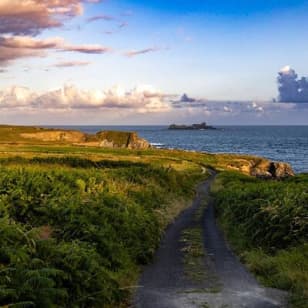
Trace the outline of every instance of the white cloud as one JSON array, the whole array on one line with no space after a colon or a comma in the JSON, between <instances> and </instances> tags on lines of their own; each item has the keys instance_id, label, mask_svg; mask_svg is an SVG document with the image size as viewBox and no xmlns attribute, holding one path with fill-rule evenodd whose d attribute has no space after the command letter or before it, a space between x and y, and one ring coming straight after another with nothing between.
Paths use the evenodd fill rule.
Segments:
<instances>
[{"instance_id":1,"label":"white cloud","mask_svg":"<svg viewBox=\"0 0 308 308\"><path fill-rule=\"evenodd\" d=\"M131 89L117 86L108 89L86 90L70 85L66 85L61 88L46 91L40 93L25 87L14 86L0 91L0 122L34 124L53 124L57 123L68 124L80 123L95 124L146 124L195 123L205 121L210 124L271 124L296 123L297 118L303 123L307 123L308 104L302 104L249 101L244 102L230 101L215 101L200 99L190 103L174 102L174 96L163 93L151 86L141 85Z\"/></svg>"},{"instance_id":2,"label":"white cloud","mask_svg":"<svg viewBox=\"0 0 308 308\"><path fill-rule=\"evenodd\" d=\"M83 90L71 85L66 85L59 89L48 91L44 93L37 93L27 88L14 86L0 92L0 108L14 108L25 107L29 109L51 110L88 109L127 109L141 113L169 111L170 107L165 95L150 86L138 86L131 90L127 90L119 86L116 86L107 90Z\"/></svg>"},{"instance_id":3,"label":"white cloud","mask_svg":"<svg viewBox=\"0 0 308 308\"><path fill-rule=\"evenodd\" d=\"M63 26L64 22L83 13L83 9L82 0L7 0L0 0L0 34L27 35L36 35L46 29L54 28Z\"/></svg>"}]
</instances>

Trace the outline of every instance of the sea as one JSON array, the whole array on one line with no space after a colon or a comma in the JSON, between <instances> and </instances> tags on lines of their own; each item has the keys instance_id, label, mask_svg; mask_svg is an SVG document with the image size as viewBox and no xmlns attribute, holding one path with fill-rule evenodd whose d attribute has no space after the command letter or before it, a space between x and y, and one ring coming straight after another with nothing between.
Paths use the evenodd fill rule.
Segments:
<instances>
[{"instance_id":1,"label":"sea","mask_svg":"<svg viewBox=\"0 0 308 308\"><path fill-rule=\"evenodd\" d=\"M276 161L282 161L290 163L296 173L308 173L308 126L217 126L215 130L168 130L168 126L52 126L56 128L76 129L86 133L95 133L101 130L135 131L141 137L146 139L154 146L161 148L178 149L214 153L227 153L250 154L264 157Z\"/></svg>"}]
</instances>

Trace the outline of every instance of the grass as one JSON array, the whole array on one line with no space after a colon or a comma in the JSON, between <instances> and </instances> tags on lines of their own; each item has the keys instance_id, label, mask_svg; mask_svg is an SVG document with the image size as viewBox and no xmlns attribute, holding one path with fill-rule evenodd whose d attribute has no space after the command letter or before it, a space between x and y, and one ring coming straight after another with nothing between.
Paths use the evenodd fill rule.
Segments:
<instances>
[{"instance_id":1,"label":"grass","mask_svg":"<svg viewBox=\"0 0 308 308\"><path fill-rule=\"evenodd\" d=\"M189 205L195 191L196 184L208 176L202 171L209 166L218 170L239 169L246 173L247 166L263 163L263 158L227 154L219 155L171 150L148 149L144 150L110 149L72 145L67 143L49 143L20 138L16 139L16 134L38 132L40 128L0 126L0 306L49 307L128 307L130 294L134 288L141 267L151 261L166 226L184 209ZM248 265L264 283L293 291L293 304L299 307L307 295L307 247L304 243L304 237L307 232L306 212L308 175L304 175L280 182L262 181L232 172L220 174L213 190L217 199L217 206L219 219L233 245ZM205 204L196 213L196 226L184 232L182 239L184 243L186 271L195 273L191 279L209 279L206 274L202 241L202 229L200 221ZM264 274L270 269L273 276ZM215 288L206 292L216 292Z\"/></svg>"},{"instance_id":2,"label":"grass","mask_svg":"<svg viewBox=\"0 0 308 308\"><path fill-rule=\"evenodd\" d=\"M125 146L127 146L132 138L134 133L128 132L109 131L105 131L97 134L98 139L105 139L110 142L112 142L116 145L120 147L124 145Z\"/></svg>"},{"instance_id":3,"label":"grass","mask_svg":"<svg viewBox=\"0 0 308 308\"><path fill-rule=\"evenodd\" d=\"M189 228L185 229L182 233L181 239L180 240L183 245L182 251L183 255L184 271L187 278L196 283L204 281L207 277L207 270L205 264L205 252L203 242L203 237L202 220L203 212L207 204L206 200L202 200L201 203L194 216L194 220L193 225Z\"/></svg>"},{"instance_id":4,"label":"grass","mask_svg":"<svg viewBox=\"0 0 308 308\"><path fill-rule=\"evenodd\" d=\"M206 258L208 258L203 242L203 233L202 220L204 211L208 203L208 199L202 199L201 203L194 216L194 222L193 226L183 231L181 239L183 246L182 250L183 254L184 273L188 279L197 284L205 281L209 282L214 286L210 287L201 289L194 289L187 292L191 293L219 293L221 290L221 286L217 282L217 278L209 274L206 263Z\"/></svg>"},{"instance_id":5,"label":"grass","mask_svg":"<svg viewBox=\"0 0 308 308\"><path fill-rule=\"evenodd\" d=\"M95 307L111 307L125 305L136 282L140 266L149 262L158 245L165 226L186 207L193 195L196 183L207 176L201 173L200 165L189 162L153 160L129 160L124 151L120 160L113 156L108 160L110 154L93 156L71 155L64 152L58 154L42 152L37 156L32 153L2 156L0 162L0 305L23 305L27 307L52 307L56 306Z\"/></svg>"},{"instance_id":6,"label":"grass","mask_svg":"<svg viewBox=\"0 0 308 308\"><path fill-rule=\"evenodd\" d=\"M205 256L202 237L202 228L198 226L199 227L190 228L184 231L182 235L181 242L185 245L182 249L184 256L183 263L184 261L184 268L186 276L191 280L195 282L200 282L206 280L206 271L205 264L204 260Z\"/></svg>"},{"instance_id":7,"label":"grass","mask_svg":"<svg viewBox=\"0 0 308 308\"><path fill-rule=\"evenodd\" d=\"M232 172L226 172L220 174L212 190L216 200L216 209L219 222L232 246L248 267L262 283L268 286L289 291L291 295L290 302L295 307L305 307L308 299L308 247L307 243L308 225L307 219L308 215L308 193L307 188L308 175L301 175L282 181L263 181Z\"/></svg>"}]
</instances>

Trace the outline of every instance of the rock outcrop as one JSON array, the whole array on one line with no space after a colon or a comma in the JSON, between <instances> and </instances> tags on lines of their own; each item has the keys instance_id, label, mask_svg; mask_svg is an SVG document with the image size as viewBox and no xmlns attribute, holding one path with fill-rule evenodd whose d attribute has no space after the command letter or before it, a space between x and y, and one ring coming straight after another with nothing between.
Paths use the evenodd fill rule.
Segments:
<instances>
[{"instance_id":1,"label":"rock outcrop","mask_svg":"<svg viewBox=\"0 0 308 308\"><path fill-rule=\"evenodd\" d=\"M19 135L23 138L30 139L34 139L46 142L67 142L74 143L85 142L86 140L86 136L84 133L77 131L54 130L53 130L49 131L42 131L30 133L22 133Z\"/></svg>"},{"instance_id":2,"label":"rock outcrop","mask_svg":"<svg viewBox=\"0 0 308 308\"><path fill-rule=\"evenodd\" d=\"M151 146L146 140L141 138L134 132L128 132L108 131L97 132L96 136L99 140L99 144L101 147L114 148L140 149L147 149L151 147Z\"/></svg>"},{"instance_id":3,"label":"rock outcrop","mask_svg":"<svg viewBox=\"0 0 308 308\"><path fill-rule=\"evenodd\" d=\"M258 165L253 167L251 170L250 174L257 177L266 178L283 178L291 176L294 176L294 172L291 167L290 164L282 162L265 161Z\"/></svg>"},{"instance_id":4,"label":"rock outcrop","mask_svg":"<svg viewBox=\"0 0 308 308\"><path fill-rule=\"evenodd\" d=\"M29 132L25 132L19 133L19 138L21 137L23 141L29 139L49 143L49 142L65 144L70 144L93 147L116 148L139 149L147 149L151 147L150 143L143 139L138 136L136 132L112 131L101 131L94 135L92 134L86 134L79 131L69 130L64 130L37 128L33 129L33 131Z\"/></svg>"},{"instance_id":5,"label":"rock outcrop","mask_svg":"<svg viewBox=\"0 0 308 308\"><path fill-rule=\"evenodd\" d=\"M231 163L227 164L227 169L230 169L242 172L242 173L261 178L278 179L287 177L295 175L290 164L282 162L276 162L261 158L255 157L247 157L233 156Z\"/></svg>"}]
</instances>

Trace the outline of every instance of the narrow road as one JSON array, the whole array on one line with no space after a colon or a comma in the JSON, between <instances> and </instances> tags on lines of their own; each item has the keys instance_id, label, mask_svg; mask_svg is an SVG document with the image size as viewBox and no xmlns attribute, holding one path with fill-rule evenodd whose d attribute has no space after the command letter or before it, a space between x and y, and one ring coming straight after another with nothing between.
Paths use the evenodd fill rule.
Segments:
<instances>
[{"instance_id":1,"label":"narrow road","mask_svg":"<svg viewBox=\"0 0 308 308\"><path fill-rule=\"evenodd\" d=\"M210 200L202 218L204 246L205 251L204 262L206 269L205 278L200 281L194 281L188 277L185 271L182 235L185 230L195 227L198 223L195 219L196 212L204 199L208 197L210 186L216 177L214 173L209 179L198 187L196 196L191 207L185 210L166 231L165 235L151 265L146 267L139 281L139 286L134 297L133 304L135 308L192 308L196 307L211 308L237 308L241 307L254 308L264 308L285 307L286 294L281 291L261 287L255 279L239 261L229 248L215 222L213 205Z\"/></svg>"}]
</instances>

